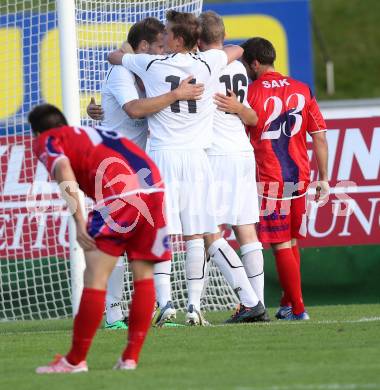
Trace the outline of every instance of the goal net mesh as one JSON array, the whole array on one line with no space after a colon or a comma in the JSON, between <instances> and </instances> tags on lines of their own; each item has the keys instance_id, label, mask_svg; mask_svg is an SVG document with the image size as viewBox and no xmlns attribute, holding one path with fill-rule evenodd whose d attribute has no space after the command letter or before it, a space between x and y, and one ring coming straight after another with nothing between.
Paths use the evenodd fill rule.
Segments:
<instances>
[{"instance_id":1,"label":"goal net mesh","mask_svg":"<svg viewBox=\"0 0 380 390\"><path fill-rule=\"evenodd\" d=\"M57 318L71 316L71 299L68 224L69 215L56 185L51 182L43 165L33 156L31 131L27 123L27 114L34 105L46 101L62 108L60 65L58 25L55 0L2 0L0 7L0 115L0 320ZM125 41L130 25L148 16L156 17L163 21L167 10L172 9L199 14L203 0L114 0L76 0L77 45L78 49L81 115L83 124L95 124L86 116L86 107L92 95L100 102L101 83L107 69L106 54ZM209 263L202 303L203 310L224 310L233 308L237 302L235 295L213 264ZM187 298L184 265L185 253L182 237L176 235L173 239L172 290L174 304L179 309L185 308ZM124 305L125 309L131 295L130 273L126 272Z\"/></svg>"}]
</instances>

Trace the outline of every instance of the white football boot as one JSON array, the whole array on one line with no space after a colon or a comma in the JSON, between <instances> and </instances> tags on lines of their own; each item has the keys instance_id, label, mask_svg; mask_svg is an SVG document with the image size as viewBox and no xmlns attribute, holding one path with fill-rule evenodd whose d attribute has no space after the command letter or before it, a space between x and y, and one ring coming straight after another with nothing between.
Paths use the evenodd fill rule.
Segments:
<instances>
[{"instance_id":1,"label":"white football boot","mask_svg":"<svg viewBox=\"0 0 380 390\"><path fill-rule=\"evenodd\" d=\"M186 324L192 326L210 326L210 324L203 316L200 311L197 310L193 304L190 304L187 311L186 316Z\"/></svg>"}]
</instances>

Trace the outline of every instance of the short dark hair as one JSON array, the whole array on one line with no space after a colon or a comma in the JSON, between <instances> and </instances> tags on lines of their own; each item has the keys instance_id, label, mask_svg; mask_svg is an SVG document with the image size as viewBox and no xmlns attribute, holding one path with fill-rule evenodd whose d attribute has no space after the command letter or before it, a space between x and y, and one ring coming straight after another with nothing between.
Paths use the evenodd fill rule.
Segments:
<instances>
[{"instance_id":1,"label":"short dark hair","mask_svg":"<svg viewBox=\"0 0 380 390\"><path fill-rule=\"evenodd\" d=\"M33 133L41 133L50 129L63 126L68 125L67 121L64 115L56 106L49 104L42 104L34 107L30 112L28 116L28 122L30 123Z\"/></svg>"},{"instance_id":2,"label":"short dark hair","mask_svg":"<svg viewBox=\"0 0 380 390\"><path fill-rule=\"evenodd\" d=\"M175 38L182 37L184 44L184 48L188 50L192 50L196 45L200 35L200 24L197 18L194 14L190 13L180 12L173 10L169 10L166 14L166 18L168 22L172 23L172 27L171 29Z\"/></svg>"},{"instance_id":3,"label":"short dark hair","mask_svg":"<svg viewBox=\"0 0 380 390\"><path fill-rule=\"evenodd\" d=\"M247 64L251 65L254 60L257 60L260 64L265 65L273 65L276 58L276 52L274 47L271 42L263 38L259 37L255 37L248 40L240 46L244 49L242 58Z\"/></svg>"},{"instance_id":4,"label":"short dark hair","mask_svg":"<svg viewBox=\"0 0 380 390\"><path fill-rule=\"evenodd\" d=\"M207 11L200 14L199 19L201 27L200 40L206 44L223 43L225 36L225 28L223 20L221 16L216 13L212 11Z\"/></svg>"},{"instance_id":5,"label":"short dark hair","mask_svg":"<svg viewBox=\"0 0 380 390\"><path fill-rule=\"evenodd\" d=\"M159 33L163 33L165 28L164 24L157 19L152 17L148 17L134 24L130 29L128 33L127 41L131 46L133 50L136 50L140 42L144 40L151 44L157 40L157 36Z\"/></svg>"}]
</instances>

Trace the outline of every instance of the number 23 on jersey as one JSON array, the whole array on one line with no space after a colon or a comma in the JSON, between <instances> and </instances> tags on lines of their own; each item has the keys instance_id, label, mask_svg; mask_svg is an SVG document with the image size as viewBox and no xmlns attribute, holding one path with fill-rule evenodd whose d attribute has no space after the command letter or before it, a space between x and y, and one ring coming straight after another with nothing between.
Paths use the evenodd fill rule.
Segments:
<instances>
[{"instance_id":1,"label":"number 23 on jersey","mask_svg":"<svg viewBox=\"0 0 380 390\"><path fill-rule=\"evenodd\" d=\"M271 96L266 99L264 103L264 111L269 115L264 125L264 128L261 137L262 140L267 139L272 139L270 140L279 139L283 133L283 135L289 137L293 137L301 130L303 118L302 117L302 111L305 106L305 98L303 94L295 93L287 97L285 103L277 96Z\"/></svg>"}]
</instances>

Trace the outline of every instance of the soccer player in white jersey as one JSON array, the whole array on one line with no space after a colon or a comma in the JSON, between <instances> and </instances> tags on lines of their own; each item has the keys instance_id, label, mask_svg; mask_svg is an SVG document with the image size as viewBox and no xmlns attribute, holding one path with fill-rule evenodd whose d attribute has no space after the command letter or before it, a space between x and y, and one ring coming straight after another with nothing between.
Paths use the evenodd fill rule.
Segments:
<instances>
[{"instance_id":1,"label":"soccer player in white jersey","mask_svg":"<svg viewBox=\"0 0 380 390\"><path fill-rule=\"evenodd\" d=\"M94 99L86 109L92 119L101 119L100 129L108 131L118 131L145 151L148 134L148 125L146 116L156 112L179 100L198 99L204 88L200 85L189 84L190 79L183 81L178 88L156 97L147 99L142 82L131 72L122 66L114 65L108 71L102 86L102 106L96 105ZM163 39L164 25L158 20L154 18L147 18L131 26L129 31L127 43L122 44L121 50L125 51L131 47L137 53L162 54L164 50ZM127 324L121 309L121 304L124 287L124 277L125 271L124 258L120 257L115 267L108 282L106 298L106 317L105 328L110 329L127 329ZM164 325L176 325L170 321L176 314L171 298L170 282L171 261L154 264L154 276L157 300L159 309L154 323L159 326Z\"/></svg>"},{"instance_id":2,"label":"soccer player in white jersey","mask_svg":"<svg viewBox=\"0 0 380 390\"><path fill-rule=\"evenodd\" d=\"M204 233L219 233L215 211L214 198L208 193L213 184L213 176L205 151L211 144L213 132L213 116L215 109L213 102L217 79L222 69L241 56L242 52L238 46L227 47L222 50L210 50L203 53L193 53L199 37L199 22L194 15L170 10L167 14L167 19L165 39L169 54L165 56L133 55L115 51L108 56L112 64L122 64L141 78L145 85L147 96L151 97L159 95L177 87L181 81L190 75L194 76L194 83L203 83L206 90L199 101L190 100L176 102L169 107L149 117L148 121L151 134L151 156L158 166L165 180L167 191L167 215L170 235L183 234L186 245L186 274L188 285L188 305L186 317L188 323L196 325L207 324L200 313L200 300L204 284L205 258ZM226 260L231 264L242 264L236 253L223 238L214 241L214 260L230 284L239 296L240 300L249 313L244 320L254 321L265 313L265 309L257 297L248 280L243 267L224 267Z\"/></svg>"},{"instance_id":3,"label":"soccer player in white jersey","mask_svg":"<svg viewBox=\"0 0 380 390\"><path fill-rule=\"evenodd\" d=\"M244 267L250 282L259 300L264 304L264 266L262 250L262 246L257 237L255 223L259 222L259 210L253 148L246 134L244 124L253 125L257 124L257 115L247 102L248 80L246 69L240 61L233 61L220 73L218 91L222 96L231 95L238 98L236 102L236 115L217 110L214 114L214 135L211 147L206 151L213 171L218 199L217 219L219 225L226 224L231 225L240 247ZM210 10L200 15L201 32L199 42L199 47L201 51L213 49L222 49L225 36L225 29L222 17ZM240 305L239 310L233 315L242 316L246 315L244 306ZM205 236L206 244L210 239L214 241L214 236ZM225 262L226 267L234 265ZM261 320L268 320L267 315ZM215 252L211 249L211 255Z\"/></svg>"}]
</instances>

